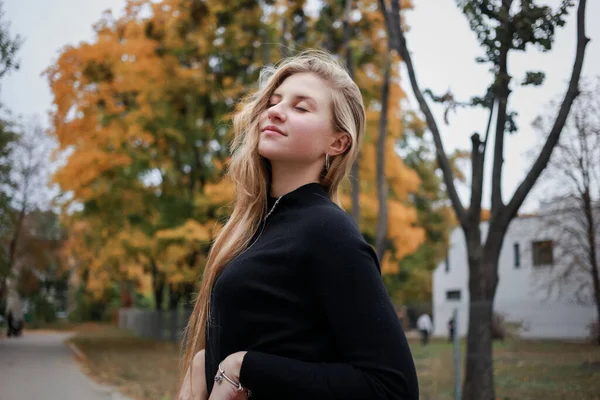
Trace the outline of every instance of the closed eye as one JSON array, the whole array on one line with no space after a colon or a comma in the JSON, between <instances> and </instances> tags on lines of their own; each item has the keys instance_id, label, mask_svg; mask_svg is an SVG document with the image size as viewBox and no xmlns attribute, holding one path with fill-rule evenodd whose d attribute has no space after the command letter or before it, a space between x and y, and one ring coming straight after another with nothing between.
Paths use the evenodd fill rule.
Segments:
<instances>
[{"instance_id":1,"label":"closed eye","mask_svg":"<svg viewBox=\"0 0 600 400\"><path fill-rule=\"evenodd\" d=\"M297 107L293 107L300 112L305 113L305 112L309 112L309 110L305 109L306 108L295 106ZM279 103L269 103L268 105L267 103L267 108L270 108L278 104Z\"/></svg>"}]
</instances>

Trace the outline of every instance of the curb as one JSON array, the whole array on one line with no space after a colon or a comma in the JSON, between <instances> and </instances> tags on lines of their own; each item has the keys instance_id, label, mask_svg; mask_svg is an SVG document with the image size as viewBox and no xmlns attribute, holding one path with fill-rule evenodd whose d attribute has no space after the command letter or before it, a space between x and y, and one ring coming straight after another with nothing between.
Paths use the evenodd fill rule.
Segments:
<instances>
[{"instance_id":1,"label":"curb","mask_svg":"<svg viewBox=\"0 0 600 400\"><path fill-rule=\"evenodd\" d=\"M86 362L88 361L87 356L74 344L68 341L66 343L70 350L74 353L75 357L81 361Z\"/></svg>"},{"instance_id":2,"label":"curb","mask_svg":"<svg viewBox=\"0 0 600 400\"><path fill-rule=\"evenodd\" d=\"M103 393L107 396L109 396L111 400L131 400L130 398L124 395L116 388L103 384L98 383L86 375L89 379L88 383L94 387L96 391ZM73 343L68 340L64 342L67 346L73 353L76 359L82 362L87 363L88 359L86 355Z\"/></svg>"}]
</instances>

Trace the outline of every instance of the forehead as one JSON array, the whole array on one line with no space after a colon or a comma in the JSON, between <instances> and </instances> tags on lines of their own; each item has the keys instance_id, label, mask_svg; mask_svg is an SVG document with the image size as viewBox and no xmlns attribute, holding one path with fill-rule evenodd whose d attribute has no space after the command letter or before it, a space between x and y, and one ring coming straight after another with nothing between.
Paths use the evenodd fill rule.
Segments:
<instances>
[{"instance_id":1,"label":"forehead","mask_svg":"<svg viewBox=\"0 0 600 400\"><path fill-rule=\"evenodd\" d=\"M330 100L330 92L325 82L318 76L312 73L297 73L288 77L274 90L273 94L283 96L301 96L312 97L319 105L328 104Z\"/></svg>"}]
</instances>

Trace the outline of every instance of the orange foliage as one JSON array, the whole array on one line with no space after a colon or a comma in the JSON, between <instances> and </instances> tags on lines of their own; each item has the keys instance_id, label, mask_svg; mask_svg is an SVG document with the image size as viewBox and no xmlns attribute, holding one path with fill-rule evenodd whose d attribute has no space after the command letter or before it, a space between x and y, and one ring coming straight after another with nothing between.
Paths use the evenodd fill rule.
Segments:
<instances>
[{"instance_id":1,"label":"orange foliage","mask_svg":"<svg viewBox=\"0 0 600 400\"><path fill-rule=\"evenodd\" d=\"M194 281L202 271L208 246L220 228L233 196L233 185L221 174L227 159L225 150L232 133L227 125L237 100L254 84L264 60L255 46L263 40L261 32L266 23L273 38L280 37L280 17L275 11L267 23L261 20L263 9L253 2L235 1L226 4L220 1L184 2L177 0L128 0L122 17L116 19L107 12L95 26L96 36L94 41L64 48L56 62L45 71L54 97L51 132L57 140L59 151L68 154L66 163L53 177L61 189L72 194L72 200L65 205L63 216L70 233L64 253L80 279L85 278L88 290L100 298L113 280L132 280L143 290L149 290L161 276L173 285ZM407 197L418 188L420 178L397 157L394 146L403 131L401 101L405 96L400 85L400 60L395 57L391 83L385 171L390 190L388 235L392 245L382 264L384 273L396 272L399 259L415 250L424 239L424 230L416 226L416 214ZM386 32L375 0L362 0L356 6L362 10L367 26L351 44L357 48L367 43L377 54L355 71L355 79L363 91L368 113L368 129L361 155L361 228L366 235L374 235L378 209L375 182L375 150L380 106L381 62L387 47L381 35ZM320 47L324 40L315 29L309 29L307 46ZM71 203L84 204L84 212L69 214L66 210ZM280 56L271 50L268 54L271 62ZM342 201L349 211L349 196L344 194ZM219 16L223 13L231 13L230 23ZM314 28L314 20L308 20L309 27Z\"/></svg>"}]
</instances>

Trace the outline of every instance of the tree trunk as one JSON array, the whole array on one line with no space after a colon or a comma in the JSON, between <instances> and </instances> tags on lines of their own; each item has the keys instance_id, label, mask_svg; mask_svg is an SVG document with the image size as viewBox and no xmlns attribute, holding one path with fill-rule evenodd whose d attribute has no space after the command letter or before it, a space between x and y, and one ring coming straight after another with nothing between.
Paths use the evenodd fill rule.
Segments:
<instances>
[{"instance_id":1,"label":"tree trunk","mask_svg":"<svg viewBox=\"0 0 600 400\"><path fill-rule=\"evenodd\" d=\"M492 337L493 303L496 285L493 281L492 277L498 262L498 258L484 250L480 239L481 235L479 226L474 226L467 235L467 245L469 264L469 316L466 359L466 375L463 387L463 400L495 400L493 370Z\"/></svg>"},{"instance_id":2,"label":"tree trunk","mask_svg":"<svg viewBox=\"0 0 600 400\"><path fill-rule=\"evenodd\" d=\"M127 280L122 280L120 284L120 298L121 308L129 308L133 306L133 299L131 291L131 281Z\"/></svg>"},{"instance_id":3,"label":"tree trunk","mask_svg":"<svg viewBox=\"0 0 600 400\"><path fill-rule=\"evenodd\" d=\"M159 311L162 309L162 304L164 289L164 279L163 275L159 272L155 261L151 259L153 293L155 300L155 309Z\"/></svg>"},{"instance_id":4,"label":"tree trunk","mask_svg":"<svg viewBox=\"0 0 600 400\"><path fill-rule=\"evenodd\" d=\"M466 359L466 373L462 396L463 400L495 400L495 393L493 367L492 337L493 305L498 279L497 270L500 251L502 247L508 223L491 223L489 229L485 244L482 244L479 221L475 220L464 228L467 246L469 269L469 317Z\"/></svg>"},{"instance_id":5,"label":"tree trunk","mask_svg":"<svg viewBox=\"0 0 600 400\"><path fill-rule=\"evenodd\" d=\"M10 276L16 257L17 250L20 234L22 228L26 213L27 203L26 199L24 199L20 210L15 222L13 235L10 242L9 247L8 263L9 267L9 276Z\"/></svg>"},{"instance_id":6,"label":"tree trunk","mask_svg":"<svg viewBox=\"0 0 600 400\"><path fill-rule=\"evenodd\" d=\"M288 57L290 54L286 37L287 31L287 20L284 18L282 21L282 28L280 40L280 53L282 57Z\"/></svg>"},{"instance_id":7,"label":"tree trunk","mask_svg":"<svg viewBox=\"0 0 600 400\"><path fill-rule=\"evenodd\" d=\"M194 294L196 290L195 284L193 283L184 283L183 286L183 291L182 295L184 304L184 309L188 309L192 307L193 307L194 299Z\"/></svg>"},{"instance_id":8,"label":"tree trunk","mask_svg":"<svg viewBox=\"0 0 600 400\"><path fill-rule=\"evenodd\" d=\"M181 286L175 288L171 286L169 294L169 310L173 311L176 310L182 297L182 293L183 287Z\"/></svg>"},{"instance_id":9,"label":"tree trunk","mask_svg":"<svg viewBox=\"0 0 600 400\"><path fill-rule=\"evenodd\" d=\"M263 26L260 31L260 36L262 41L261 46L261 52L262 64L267 66L270 62L270 53L269 40L266 26Z\"/></svg>"},{"instance_id":10,"label":"tree trunk","mask_svg":"<svg viewBox=\"0 0 600 400\"><path fill-rule=\"evenodd\" d=\"M357 157L351 168L351 187L352 209L352 215L353 219L358 227L360 226L360 183L359 168L360 164L359 157Z\"/></svg>"},{"instance_id":11,"label":"tree trunk","mask_svg":"<svg viewBox=\"0 0 600 400\"><path fill-rule=\"evenodd\" d=\"M493 294L491 297L481 293L475 295L473 291L475 280L470 279L470 294L469 317L466 359L466 377L463 387L463 399L491 400L495 400L492 348L492 338ZM485 269L490 268L489 266L478 265L475 269Z\"/></svg>"},{"instance_id":12,"label":"tree trunk","mask_svg":"<svg viewBox=\"0 0 600 400\"><path fill-rule=\"evenodd\" d=\"M357 226L360 226L360 187L359 168L360 162L358 156L352 165L351 172L351 188L352 210L352 216ZM352 50L350 43L352 32L350 21L350 17L352 6L352 0L345 0L344 25L344 44L343 46L346 50L346 66L350 77L354 80L354 74Z\"/></svg>"},{"instance_id":13,"label":"tree trunk","mask_svg":"<svg viewBox=\"0 0 600 400\"><path fill-rule=\"evenodd\" d=\"M375 246L378 259L382 263L386 247L387 237L387 224L388 216L387 203L388 193L385 175L385 142L387 126L387 115L389 92L390 72L391 62L389 53L385 61L383 82L382 86L381 111L379 125L379 131L377 147L377 159L376 164L378 198L379 206L378 219L376 231Z\"/></svg>"}]
</instances>

